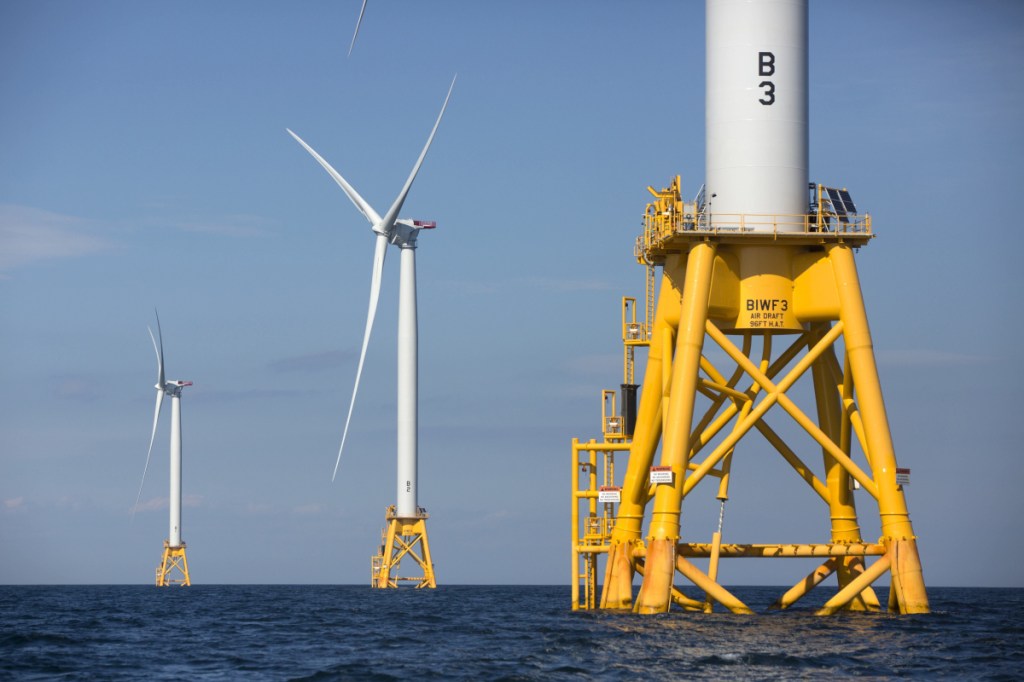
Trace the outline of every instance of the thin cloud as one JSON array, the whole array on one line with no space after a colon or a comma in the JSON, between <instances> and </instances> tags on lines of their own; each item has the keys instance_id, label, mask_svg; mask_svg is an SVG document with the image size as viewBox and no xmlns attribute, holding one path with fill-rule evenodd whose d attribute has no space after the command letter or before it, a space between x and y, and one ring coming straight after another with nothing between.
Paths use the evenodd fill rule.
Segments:
<instances>
[{"instance_id":1,"label":"thin cloud","mask_svg":"<svg viewBox=\"0 0 1024 682\"><path fill-rule=\"evenodd\" d=\"M258 216L242 214L236 214L213 219L189 219L171 222L170 225L176 229L189 232L213 234L234 237L251 237L262 236L269 233L269 225L268 221Z\"/></svg>"},{"instance_id":2,"label":"thin cloud","mask_svg":"<svg viewBox=\"0 0 1024 682\"><path fill-rule=\"evenodd\" d=\"M269 363L268 368L276 372L316 372L325 369L345 365L354 357L354 353L350 351L342 351L334 350L287 357Z\"/></svg>"},{"instance_id":3,"label":"thin cloud","mask_svg":"<svg viewBox=\"0 0 1024 682\"><path fill-rule=\"evenodd\" d=\"M160 498L153 498L139 503L135 508L136 512L154 511L156 510L167 509L168 505L168 498L164 497Z\"/></svg>"},{"instance_id":4,"label":"thin cloud","mask_svg":"<svg viewBox=\"0 0 1024 682\"><path fill-rule=\"evenodd\" d=\"M102 396L95 388L96 381L83 375L68 374L55 376L51 379L55 384L54 393L59 399L92 401Z\"/></svg>"},{"instance_id":5,"label":"thin cloud","mask_svg":"<svg viewBox=\"0 0 1024 682\"><path fill-rule=\"evenodd\" d=\"M599 395L601 390L615 386L615 382L610 381L602 384L591 383L583 384L563 384L551 392L552 395L567 399L573 399L596 400Z\"/></svg>"},{"instance_id":6,"label":"thin cloud","mask_svg":"<svg viewBox=\"0 0 1024 682\"><path fill-rule=\"evenodd\" d=\"M25 508L25 499L22 495L18 497L6 499L3 501L4 509L12 511L19 510Z\"/></svg>"},{"instance_id":7,"label":"thin cloud","mask_svg":"<svg viewBox=\"0 0 1024 682\"><path fill-rule=\"evenodd\" d=\"M584 279L541 277L529 277L502 281L484 280L444 280L439 283L450 290L455 290L462 294L490 295L507 291L516 291L524 289L539 290L550 293L571 293L587 291L608 291L613 289L611 284L599 279Z\"/></svg>"},{"instance_id":8,"label":"thin cloud","mask_svg":"<svg viewBox=\"0 0 1024 682\"><path fill-rule=\"evenodd\" d=\"M116 245L112 242L88 232L96 229L96 223L86 219L19 205L0 204L0 272L46 260L81 257L111 249Z\"/></svg>"},{"instance_id":9,"label":"thin cloud","mask_svg":"<svg viewBox=\"0 0 1024 682\"><path fill-rule=\"evenodd\" d=\"M501 291L502 287L489 280L439 280L435 283L445 289L450 291L454 291L460 294L491 295Z\"/></svg>"},{"instance_id":10,"label":"thin cloud","mask_svg":"<svg viewBox=\"0 0 1024 682\"><path fill-rule=\"evenodd\" d=\"M460 528L469 530L483 528L490 528L496 525L505 525L521 517L520 513L501 508L482 514L471 514L453 515L451 523Z\"/></svg>"},{"instance_id":11,"label":"thin cloud","mask_svg":"<svg viewBox=\"0 0 1024 682\"><path fill-rule=\"evenodd\" d=\"M190 403L212 404L218 404L270 399L286 399L319 395L324 392L319 389L292 389L262 388L257 387L249 389L205 389L195 391L189 398Z\"/></svg>"},{"instance_id":12,"label":"thin cloud","mask_svg":"<svg viewBox=\"0 0 1024 682\"><path fill-rule=\"evenodd\" d=\"M325 505L319 504L309 504L296 507L292 510L294 514L305 516L322 514L326 509Z\"/></svg>"},{"instance_id":13,"label":"thin cloud","mask_svg":"<svg viewBox=\"0 0 1024 682\"><path fill-rule=\"evenodd\" d=\"M621 354L591 354L573 357L566 362L565 368L571 374L589 376L600 376L609 375L614 377L621 368L622 358Z\"/></svg>"},{"instance_id":14,"label":"thin cloud","mask_svg":"<svg viewBox=\"0 0 1024 682\"><path fill-rule=\"evenodd\" d=\"M533 277L524 279L524 284L532 288L537 288L553 292L607 291L612 289L612 285L608 282L597 279L572 279L564 278Z\"/></svg>"},{"instance_id":15,"label":"thin cloud","mask_svg":"<svg viewBox=\"0 0 1024 682\"><path fill-rule=\"evenodd\" d=\"M142 502L135 508L136 512L153 511L168 509L169 505L169 497L157 497ZM195 508L202 506L204 500L201 495L190 494L182 496L182 507Z\"/></svg>"}]
</instances>

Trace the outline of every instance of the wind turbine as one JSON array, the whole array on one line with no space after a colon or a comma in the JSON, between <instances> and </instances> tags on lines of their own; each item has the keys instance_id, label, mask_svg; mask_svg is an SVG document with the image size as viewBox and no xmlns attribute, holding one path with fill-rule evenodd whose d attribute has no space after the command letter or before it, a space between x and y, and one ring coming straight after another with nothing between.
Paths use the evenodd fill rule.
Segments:
<instances>
[{"instance_id":1,"label":"wind turbine","mask_svg":"<svg viewBox=\"0 0 1024 682\"><path fill-rule=\"evenodd\" d=\"M157 312L156 319L158 330L155 338L151 328L147 327L157 357L158 369L156 388L156 400L152 431L143 475L133 512L137 509L150 460L164 397L171 396L170 465L169 524L169 537L164 542L164 549L161 565L157 568L156 586L167 586L171 584L191 585L185 550L187 545L181 540L181 459L182 453L180 401L183 388L194 385L192 381L166 380L164 369L164 357L159 317ZM175 568L182 574L180 578L174 579L171 575Z\"/></svg>"},{"instance_id":2,"label":"wind turbine","mask_svg":"<svg viewBox=\"0 0 1024 682\"><path fill-rule=\"evenodd\" d=\"M455 83L454 78L428 139L402 189L384 216L380 216L336 170L303 140L289 129L289 134L313 156L342 189L367 220L376 236L367 319L354 387L332 480L336 475L346 441L379 299L384 261L388 244L393 244L400 249L399 321L398 328L398 384L397 503L386 511L387 526L380 553L374 557L371 583L376 587L397 587L397 580L416 580L418 587L436 587L425 527L426 513L417 504L418 399L418 348L415 251L420 230L435 228L437 223L397 218L443 117ZM424 578L393 578L390 573L407 553L423 568ZM414 545L421 544L422 556L415 553Z\"/></svg>"}]
</instances>

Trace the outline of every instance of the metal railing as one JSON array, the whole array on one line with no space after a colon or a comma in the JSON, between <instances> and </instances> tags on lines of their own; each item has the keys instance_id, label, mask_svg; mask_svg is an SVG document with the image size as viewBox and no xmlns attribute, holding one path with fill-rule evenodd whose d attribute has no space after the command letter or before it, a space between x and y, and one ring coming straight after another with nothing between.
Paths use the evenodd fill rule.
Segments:
<instances>
[{"instance_id":1,"label":"metal railing","mask_svg":"<svg viewBox=\"0 0 1024 682\"><path fill-rule=\"evenodd\" d=\"M871 215L850 215L841 220L836 216L809 214L801 215L745 214L701 213L696 216L672 212L658 213L648 212L644 217L643 234L638 237L634 249L635 256L642 261L647 250L678 234L705 234L718 235L741 234L760 234L778 236L798 234L806 235L843 234L868 236L872 234Z\"/></svg>"}]
</instances>

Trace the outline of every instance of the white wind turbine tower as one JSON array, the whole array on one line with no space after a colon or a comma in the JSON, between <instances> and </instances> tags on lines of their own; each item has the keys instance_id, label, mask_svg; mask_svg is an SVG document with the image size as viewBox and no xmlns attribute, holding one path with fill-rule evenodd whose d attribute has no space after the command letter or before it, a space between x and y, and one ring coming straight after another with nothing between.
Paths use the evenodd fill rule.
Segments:
<instances>
[{"instance_id":1,"label":"white wind turbine tower","mask_svg":"<svg viewBox=\"0 0 1024 682\"><path fill-rule=\"evenodd\" d=\"M170 463L169 525L169 538L165 540L162 560L156 574L156 586L167 586L172 584L191 585L186 555L186 545L181 539L181 468L182 450L181 427L181 394L184 387L194 385L191 381L165 380L162 335L158 313L156 317L158 333L154 338L152 330L148 328L157 358L158 368L156 388L157 392L152 431L143 475L133 512L137 509L149 464L164 396L171 396ZM175 568L180 574L180 578L171 577Z\"/></svg>"},{"instance_id":2,"label":"white wind turbine tower","mask_svg":"<svg viewBox=\"0 0 1024 682\"><path fill-rule=\"evenodd\" d=\"M419 230L434 228L436 223L397 218L442 119L455 83L454 78L428 139L401 191L382 218L329 163L292 131L288 131L325 169L369 222L376 237L367 320L352 396L332 480L337 472L351 420L380 293L384 261L389 241L400 249L400 265L398 354L397 503L388 509L379 555L373 557L371 583L376 588L397 587L399 581L414 581L417 587L436 587L426 531L427 514L417 504L418 401L418 352L415 252ZM410 555L423 571L423 578L392 576L405 555Z\"/></svg>"}]
</instances>

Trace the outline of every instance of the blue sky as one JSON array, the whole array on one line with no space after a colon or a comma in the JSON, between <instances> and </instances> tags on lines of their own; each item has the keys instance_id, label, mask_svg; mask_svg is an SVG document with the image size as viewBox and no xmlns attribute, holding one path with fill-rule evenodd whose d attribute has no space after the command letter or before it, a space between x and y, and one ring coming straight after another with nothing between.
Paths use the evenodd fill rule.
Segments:
<instances>
[{"instance_id":1,"label":"blue sky","mask_svg":"<svg viewBox=\"0 0 1024 682\"><path fill-rule=\"evenodd\" d=\"M353 55L345 58L360 2L87 3L41 0L0 4L0 543L0 583L148 583L167 533L167 423L165 412L138 515L129 522L151 428L155 363L146 328L161 311L168 377L195 381L184 395L184 537L195 582L365 583L386 506L393 502L397 259L392 252L354 423L337 481L330 482L365 319L373 244L365 222L331 180L284 131L289 126L319 151L382 213L396 195L425 140L453 75L459 77L445 118L402 215L438 221L438 229L422 236L418 253L421 357L420 503L429 510L431 543L440 583L567 583L569 579L569 440L598 436L601 390L620 383L619 298L642 294L643 272L631 257L650 183L661 188L678 172L690 197L704 177L703 2L370 2ZM1020 585L1023 468L1016 414L1022 290L1018 204L1024 175L1024 5L1014 2L814 2L811 8L811 179L848 188L879 236L857 256L899 461L914 471L907 495L930 585ZM802 485L782 463L745 480L738 459L724 536L734 541L817 541L828 531L825 517L795 515L788 499ZM791 565L732 562L721 570L725 582L783 584L804 575ZM684 520L684 534L709 539L718 507ZM878 523L863 519L869 540Z\"/></svg>"}]
</instances>

